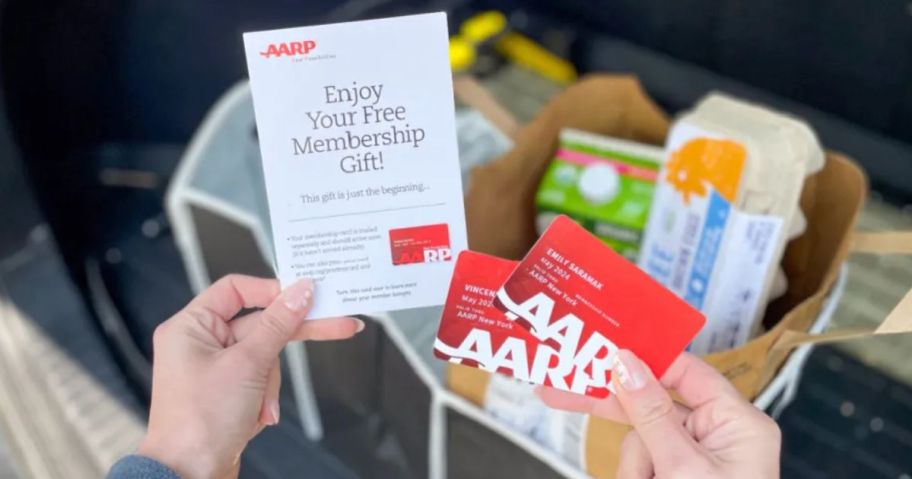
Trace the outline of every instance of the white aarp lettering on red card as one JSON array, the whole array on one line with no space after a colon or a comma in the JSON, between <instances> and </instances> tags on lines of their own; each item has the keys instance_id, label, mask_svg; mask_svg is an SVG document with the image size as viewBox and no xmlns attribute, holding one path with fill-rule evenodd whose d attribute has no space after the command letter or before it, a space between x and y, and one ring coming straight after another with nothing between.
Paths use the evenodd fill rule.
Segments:
<instances>
[{"instance_id":1,"label":"white aarp lettering on red card","mask_svg":"<svg viewBox=\"0 0 912 479\"><path fill-rule=\"evenodd\" d=\"M629 349L639 356L657 376L661 375L699 331L705 321L703 315L669 291L566 216L559 216L544 233L498 292L494 303L505 315L555 352L554 366L549 372L550 386L595 397L606 397L610 390L610 370L618 349Z\"/></svg>"},{"instance_id":2,"label":"white aarp lettering on red card","mask_svg":"<svg viewBox=\"0 0 912 479\"><path fill-rule=\"evenodd\" d=\"M468 251L459 255L434 347L436 357L452 362L512 376L522 380L596 397L606 397L611 390L610 367L618 348L631 349L660 377L704 324L703 316L566 217L559 217L519 263Z\"/></svg>"}]
</instances>

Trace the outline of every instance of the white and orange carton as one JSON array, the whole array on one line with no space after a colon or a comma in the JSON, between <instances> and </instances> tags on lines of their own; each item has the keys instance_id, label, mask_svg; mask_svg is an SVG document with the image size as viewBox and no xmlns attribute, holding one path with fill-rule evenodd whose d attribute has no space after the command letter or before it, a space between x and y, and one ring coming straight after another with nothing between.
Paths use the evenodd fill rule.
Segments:
<instances>
[{"instance_id":1,"label":"white and orange carton","mask_svg":"<svg viewBox=\"0 0 912 479\"><path fill-rule=\"evenodd\" d=\"M670 131L665 148L665 162L657 183L656 192L638 264L654 278L706 315L706 326L689 347L692 352L705 354L742 345L757 332L769 298L784 287L779 265L788 239L801 233L802 215L798 204L805 177L822 166L822 152L816 138L807 126L792 118L721 95L711 95L699 103L697 108L678 119Z\"/></svg>"}]
</instances>

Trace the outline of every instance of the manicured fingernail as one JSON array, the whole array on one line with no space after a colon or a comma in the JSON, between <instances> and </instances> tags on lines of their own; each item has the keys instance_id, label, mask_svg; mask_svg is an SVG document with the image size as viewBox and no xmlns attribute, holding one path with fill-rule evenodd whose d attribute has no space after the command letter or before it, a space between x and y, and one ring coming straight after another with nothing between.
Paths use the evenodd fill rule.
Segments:
<instances>
[{"instance_id":1,"label":"manicured fingernail","mask_svg":"<svg viewBox=\"0 0 912 479\"><path fill-rule=\"evenodd\" d=\"M616 355L612 366L612 370L618 381L625 390L632 391L638 390L645 386L646 371L645 366L633 353L627 350L620 350Z\"/></svg>"},{"instance_id":2,"label":"manicured fingernail","mask_svg":"<svg viewBox=\"0 0 912 479\"><path fill-rule=\"evenodd\" d=\"M311 279L303 279L298 281L286 289L282 294L284 304L290 309L294 311L299 311L307 308L313 296L314 284Z\"/></svg>"},{"instance_id":3,"label":"manicured fingernail","mask_svg":"<svg viewBox=\"0 0 912 479\"><path fill-rule=\"evenodd\" d=\"M365 325L364 321L361 320L356 318L353 318L356 323L356 333L359 333L365 329Z\"/></svg>"},{"instance_id":4,"label":"manicured fingernail","mask_svg":"<svg viewBox=\"0 0 912 479\"><path fill-rule=\"evenodd\" d=\"M272 400L270 404L270 409L272 416L273 421L272 425L278 424L280 417L280 408L278 400Z\"/></svg>"}]
</instances>

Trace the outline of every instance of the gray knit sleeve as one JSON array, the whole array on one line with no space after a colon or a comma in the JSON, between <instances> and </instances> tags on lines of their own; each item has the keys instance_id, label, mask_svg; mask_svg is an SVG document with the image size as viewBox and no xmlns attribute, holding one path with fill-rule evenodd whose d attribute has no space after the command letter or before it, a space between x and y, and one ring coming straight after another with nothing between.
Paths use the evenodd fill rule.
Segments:
<instances>
[{"instance_id":1,"label":"gray knit sleeve","mask_svg":"<svg viewBox=\"0 0 912 479\"><path fill-rule=\"evenodd\" d=\"M112 467L107 476L107 479L180 479L180 476L166 466L152 459L137 455L130 455L121 459Z\"/></svg>"}]
</instances>

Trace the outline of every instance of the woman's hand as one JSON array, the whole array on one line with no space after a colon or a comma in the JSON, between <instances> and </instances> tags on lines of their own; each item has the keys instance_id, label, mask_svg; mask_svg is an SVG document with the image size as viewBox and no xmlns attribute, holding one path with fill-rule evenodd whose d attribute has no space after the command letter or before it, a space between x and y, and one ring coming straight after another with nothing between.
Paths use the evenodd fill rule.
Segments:
<instances>
[{"instance_id":1,"label":"woman's hand","mask_svg":"<svg viewBox=\"0 0 912 479\"><path fill-rule=\"evenodd\" d=\"M218 281L194 299L183 309L156 329L153 339L154 351L152 396L148 432L137 453L157 460L170 467L185 479L237 476L240 453L249 441L267 426L278 424L280 378L279 355L288 342L295 340L328 340L349 338L364 328L363 322L352 317L310 321L304 320L312 304L314 283L309 280L302 280L281 292L277 280L231 275ZM236 319L241 309L266 308Z\"/></svg>"},{"instance_id":2,"label":"woman's hand","mask_svg":"<svg viewBox=\"0 0 912 479\"><path fill-rule=\"evenodd\" d=\"M540 388L538 392L543 401L551 407L592 414L612 420L631 424L634 428L622 443L618 479L645 478L764 478L779 478L780 438L779 427L771 418L743 399L729 382L710 366L690 354L682 353L659 382L645 364L629 351L621 350L612 374L617 394L603 401L548 388ZM674 403L665 388L674 390L688 406Z\"/></svg>"}]
</instances>

